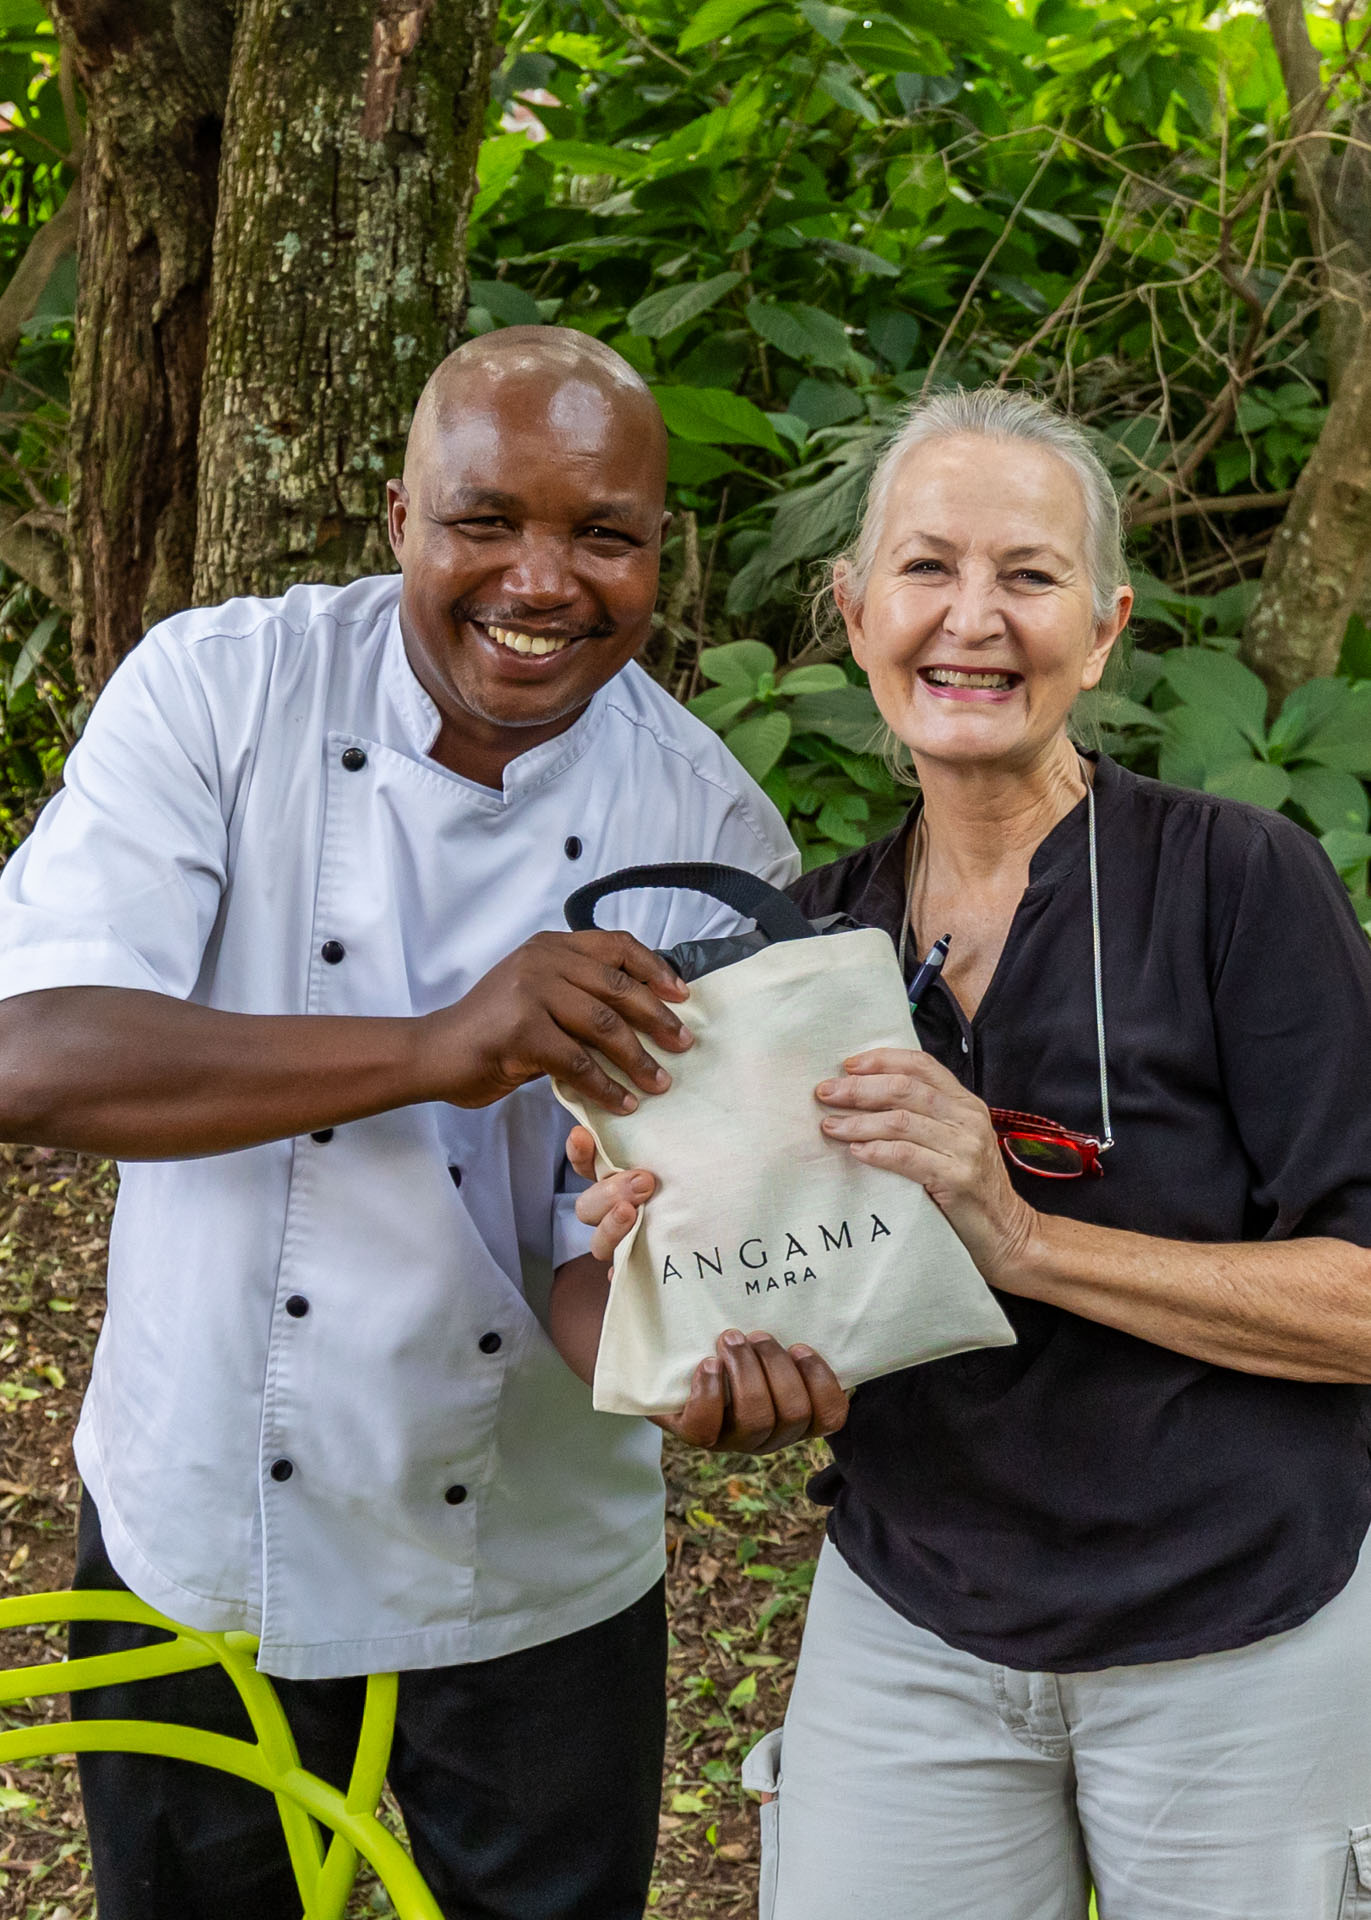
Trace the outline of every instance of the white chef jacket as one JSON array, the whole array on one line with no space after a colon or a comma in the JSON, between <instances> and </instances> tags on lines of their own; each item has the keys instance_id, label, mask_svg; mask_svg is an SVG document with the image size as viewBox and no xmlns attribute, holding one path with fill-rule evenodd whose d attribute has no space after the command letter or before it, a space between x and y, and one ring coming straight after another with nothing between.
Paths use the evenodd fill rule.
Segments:
<instances>
[{"instance_id":1,"label":"white chef jacket","mask_svg":"<svg viewBox=\"0 0 1371 1920\"><path fill-rule=\"evenodd\" d=\"M137 1595L190 1625L257 1632L265 1671L306 1678L484 1660L606 1619L645 1593L664 1568L658 1434L648 1423L598 1414L540 1324L554 1265L587 1249L564 1186L567 1119L542 1081L482 1111L424 1104L223 1156L124 1165L110 1248L109 1306L75 1446L116 1569ZM428 759L440 716L410 670L398 624L398 575L186 612L156 627L117 670L70 757L64 786L0 879L0 994L90 984L149 990L228 1010L261 1014L420 1015L449 1004L534 931L562 926L561 902L576 885L626 864L683 858L728 861L784 884L799 864L779 815L714 736L630 664L565 733L515 759L495 792ZM734 927L736 917L694 895L639 892L616 899L612 918L652 947Z\"/></svg>"}]
</instances>

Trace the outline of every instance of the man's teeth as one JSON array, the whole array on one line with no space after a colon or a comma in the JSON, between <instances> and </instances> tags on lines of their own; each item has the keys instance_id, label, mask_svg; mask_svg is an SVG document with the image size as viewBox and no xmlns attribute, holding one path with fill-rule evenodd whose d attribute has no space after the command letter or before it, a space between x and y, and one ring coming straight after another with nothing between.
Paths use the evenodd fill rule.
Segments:
<instances>
[{"instance_id":1,"label":"man's teeth","mask_svg":"<svg viewBox=\"0 0 1371 1920\"><path fill-rule=\"evenodd\" d=\"M927 677L934 684L975 688L1006 689L1012 685L1014 676L1003 672L973 672L941 668L928 669Z\"/></svg>"},{"instance_id":2,"label":"man's teeth","mask_svg":"<svg viewBox=\"0 0 1371 1920\"><path fill-rule=\"evenodd\" d=\"M530 635L489 624L486 631L502 646L519 653L540 656L553 654L565 649L571 642L569 637Z\"/></svg>"}]
</instances>

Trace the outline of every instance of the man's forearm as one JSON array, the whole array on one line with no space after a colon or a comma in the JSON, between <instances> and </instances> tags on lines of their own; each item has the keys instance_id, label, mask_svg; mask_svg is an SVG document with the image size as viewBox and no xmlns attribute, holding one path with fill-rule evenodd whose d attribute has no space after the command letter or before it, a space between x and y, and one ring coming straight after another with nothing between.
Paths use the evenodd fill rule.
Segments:
<instances>
[{"instance_id":1,"label":"man's forearm","mask_svg":"<svg viewBox=\"0 0 1371 1920\"><path fill-rule=\"evenodd\" d=\"M688 1048L692 1036L663 1000L685 1000L689 992L665 961L622 932L535 935L498 963L452 1005L409 1018L251 1015L217 1011L153 992L98 986L57 988L0 999L0 1139L62 1146L130 1159L183 1158L234 1150L430 1100L474 1108L491 1104L545 1073L559 1076L584 1097L618 1111L631 1111L638 1097L600 1064L601 1054L644 1093L662 1092L670 1078L637 1036L642 1032L668 1051Z\"/></svg>"},{"instance_id":2,"label":"man's forearm","mask_svg":"<svg viewBox=\"0 0 1371 1920\"><path fill-rule=\"evenodd\" d=\"M0 1002L0 1128L5 1139L84 1150L126 1159L182 1158L224 1152L313 1131L435 1096L423 1081L423 1024L419 1019L251 1015L221 1012L151 992L83 986L38 992Z\"/></svg>"},{"instance_id":3,"label":"man's forearm","mask_svg":"<svg viewBox=\"0 0 1371 1920\"><path fill-rule=\"evenodd\" d=\"M1041 1214L1018 1260L992 1279L1003 1290L1035 1298L1207 1362L1257 1374L1307 1381L1371 1383L1371 1251L1331 1237L1312 1237L1275 1242L1220 1244L1180 1242Z\"/></svg>"}]
</instances>

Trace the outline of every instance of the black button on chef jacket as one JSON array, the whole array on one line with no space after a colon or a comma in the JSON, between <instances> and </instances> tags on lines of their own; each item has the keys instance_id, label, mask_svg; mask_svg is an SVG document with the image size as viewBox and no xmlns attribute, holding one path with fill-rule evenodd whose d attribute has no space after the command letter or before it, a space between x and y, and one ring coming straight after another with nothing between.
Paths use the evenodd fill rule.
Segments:
<instances>
[{"instance_id":1,"label":"black button on chef jacket","mask_svg":"<svg viewBox=\"0 0 1371 1920\"><path fill-rule=\"evenodd\" d=\"M1019 1343L936 1361L861 1385L812 1494L831 1506L829 1536L850 1567L901 1614L975 1656L1020 1669L1069 1672L1192 1656L1251 1643L1303 1623L1346 1584L1371 1518L1371 1389L1258 1376L1205 1363L1041 1302L999 1294ZM1095 779L1107 1059L1115 1144L1102 1177L1052 1181L1010 1168L1017 1188L1037 1209L1104 1226L1200 1244L1329 1236L1371 1247L1371 946L1323 849L1295 823L1268 811L1140 778L1100 756ZM989 1104L1040 1113L1078 1131L1101 1132L1085 801L1040 844L995 974L972 1022L939 982L915 1016L921 1045ZM841 910L898 938L911 817L894 835L799 880L790 891L810 917Z\"/></svg>"}]
</instances>

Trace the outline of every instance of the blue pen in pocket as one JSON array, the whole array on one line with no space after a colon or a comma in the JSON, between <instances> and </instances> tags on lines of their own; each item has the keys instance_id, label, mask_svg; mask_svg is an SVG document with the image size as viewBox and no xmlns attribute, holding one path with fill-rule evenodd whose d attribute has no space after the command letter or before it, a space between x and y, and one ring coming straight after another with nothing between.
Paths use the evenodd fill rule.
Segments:
<instances>
[{"instance_id":1,"label":"blue pen in pocket","mask_svg":"<svg viewBox=\"0 0 1371 1920\"><path fill-rule=\"evenodd\" d=\"M941 970L950 947L951 939L950 934L937 940L916 972L908 988L908 996L911 1012L915 1010L928 987Z\"/></svg>"}]
</instances>

